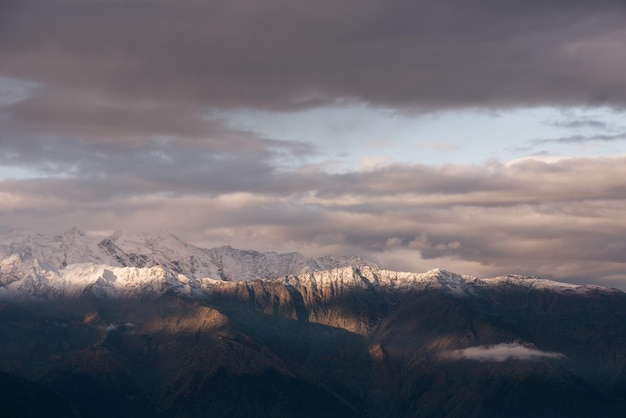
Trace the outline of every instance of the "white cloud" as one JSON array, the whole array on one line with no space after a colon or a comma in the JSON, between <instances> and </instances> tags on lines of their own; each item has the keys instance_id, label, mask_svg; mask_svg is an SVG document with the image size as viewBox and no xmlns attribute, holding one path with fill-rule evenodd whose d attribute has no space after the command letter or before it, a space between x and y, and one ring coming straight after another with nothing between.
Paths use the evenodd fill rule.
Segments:
<instances>
[{"instance_id":1,"label":"white cloud","mask_svg":"<svg viewBox=\"0 0 626 418\"><path fill-rule=\"evenodd\" d=\"M543 358L561 359L564 355L557 352L548 352L540 350L531 345L526 345L518 343L502 343L495 345L490 345L471 347L463 349L445 352L440 354L440 358L448 361L463 360L470 360L482 362L503 362L509 360L533 360Z\"/></svg>"}]
</instances>

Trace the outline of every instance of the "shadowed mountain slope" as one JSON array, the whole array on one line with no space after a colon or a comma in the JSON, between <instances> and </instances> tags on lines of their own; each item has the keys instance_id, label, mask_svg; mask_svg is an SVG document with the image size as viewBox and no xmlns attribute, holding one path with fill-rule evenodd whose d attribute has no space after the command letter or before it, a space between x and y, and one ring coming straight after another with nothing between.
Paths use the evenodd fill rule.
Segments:
<instances>
[{"instance_id":1,"label":"shadowed mountain slope","mask_svg":"<svg viewBox=\"0 0 626 418\"><path fill-rule=\"evenodd\" d=\"M252 252L236 261L241 272L278 267L282 274L274 278L237 280L184 274L184 268L173 270L173 260L190 259L184 243L179 251L158 253L171 244L137 245L127 261L108 264L96 250L69 251L62 257L46 257L59 249L59 243L35 244L30 236L17 242L3 243L3 257L0 261L0 405L11 416L46 416L91 417L406 417L554 417L621 416L626 408L626 295L621 291L594 286L576 286L533 278L510 276L484 279L462 276L439 269L422 274L387 271L365 262L289 274L275 258ZM239 250L219 250L226 255Z\"/></svg>"}]
</instances>

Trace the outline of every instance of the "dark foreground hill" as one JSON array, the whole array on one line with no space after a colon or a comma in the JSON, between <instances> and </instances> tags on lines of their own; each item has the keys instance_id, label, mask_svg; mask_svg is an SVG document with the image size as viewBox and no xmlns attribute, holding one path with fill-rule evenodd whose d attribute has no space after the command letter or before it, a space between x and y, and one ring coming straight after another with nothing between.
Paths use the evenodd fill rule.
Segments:
<instances>
[{"instance_id":1,"label":"dark foreground hill","mask_svg":"<svg viewBox=\"0 0 626 418\"><path fill-rule=\"evenodd\" d=\"M5 301L0 304L0 401L4 416L131 417L490 417L555 417L622 416L626 408L626 295L619 291L597 288L574 288L552 285L537 286L537 279L505 278L493 283L472 282L444 271L432 271L412 281L384 280L385 271L344 268L300 278L213 283L201 299L165 288L162 292L129 297L101 297L87 291L75 298L47 300Z\"/></svg>"},{"instance_id":2,"label":"dark foreground hill","mask_svg":"<svg viewBox=\"0 0 626 418\"><path fill-rule=\"evenodd\" d=\"M308 259L296 253L282 254L235 250L229 247L206 250L186 244L169 234L130 236L117 233L97 243L77 229L55 238L16 230L0 237L0 417L527 417L623 417L626 410L626 294L617 290L591 286L577 286L518 276L479 279L436 270L421 274L387 271L357 258Z\"/></svg>"}]
</instances>

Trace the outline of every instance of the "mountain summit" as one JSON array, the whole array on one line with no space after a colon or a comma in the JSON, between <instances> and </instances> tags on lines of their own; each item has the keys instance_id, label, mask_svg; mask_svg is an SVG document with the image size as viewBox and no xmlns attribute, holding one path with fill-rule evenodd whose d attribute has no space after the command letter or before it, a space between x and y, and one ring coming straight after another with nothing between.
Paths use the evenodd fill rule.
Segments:
<instances>
[{"instance_id":1,"label":"mountain summit","mask_svg":"<svg viewBox=\"0 0 626 418\"><path fill-rule=\"evenodd\" d=\"M0 297L48 297L66 296L82 291L88 286L103 284L122 293L125 289L120 284L134 283L127 290L132 290L142 286L143 281L159 280L169 283L191 283L193 287L199 288L203 279L238 281L299 275L341 267L375 266L376 265L358 257L338 257L328 256L317 259L307 258L298 253L279 254L274 252L262 253L256 251L235 249L229 246L208 249L200 248L184 242L170 233L144 234L128 234L118 231L99 241L94 240L76 227L59 236L48 236L19 229L8 230L0 234ZM100 280L107 274L122 280Z\"/></svg>"},{"instance_id":2,"label":"mountain summit","mask_svg":"<svg viewBox=\"0 0 626 418\"><path fill-rule=\"evenodd\" d=\"M164 232L153 234L128 234L118 231L99 241L92 239L78 228L73 228L61 235L48 236L19 229L12 229L0 234L0 298L41 298L50 299L76 296L88 291L111 296L147 296L145 292L173 290L202 298L209 289L217 286L219 281L234 282L268 279L283 281L308 281L315 282L333 276L333 270L368 272L369 278L360 278L354 285L388 286L392 288L417 288L429 281L451 295L458 297L477 295L484 286L519 286L573 292L601 291L613 293L617 290L593 286L580 286L540 279L512 275L489 279L483 279L455 274L439 269L420 274L388 271L360 257L328 256L314 259L295 252L283 254L236 249L229 246L205 249L184 242L174 235Z\"/></svg>"}]
</instances>

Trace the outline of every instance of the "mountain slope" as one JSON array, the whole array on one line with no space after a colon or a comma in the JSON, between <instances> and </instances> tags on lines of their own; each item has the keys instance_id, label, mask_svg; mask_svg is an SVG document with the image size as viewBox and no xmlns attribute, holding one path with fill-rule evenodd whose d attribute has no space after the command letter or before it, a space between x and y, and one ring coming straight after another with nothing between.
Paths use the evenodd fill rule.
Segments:
<instances>
[{"instance_id":1,"label":"mountain slope","mask_svg":"<svg viewBox=\"0 0 626 418\"><path fill-rule=\"evenodd\" d=\"M462 276L439 269L420 274L388 271L360 260L340 259L311 260L297 254L260 253L223 247L211 250L195 248L167 234L132 236L117 233L95 245L78 230L55 238L21 232L0 239L0 382L7 381L25 389L23 400L35 392L61 416L178 417L232 416L285 417L315 416L406 417L542 417L621 416L626 408L626 295L621 291L594 286L577 286L534 278L507 276L487 279ZM0 405L13 408L18 416L22 404L0 399Z\"/></svg>"}]
</instances>

